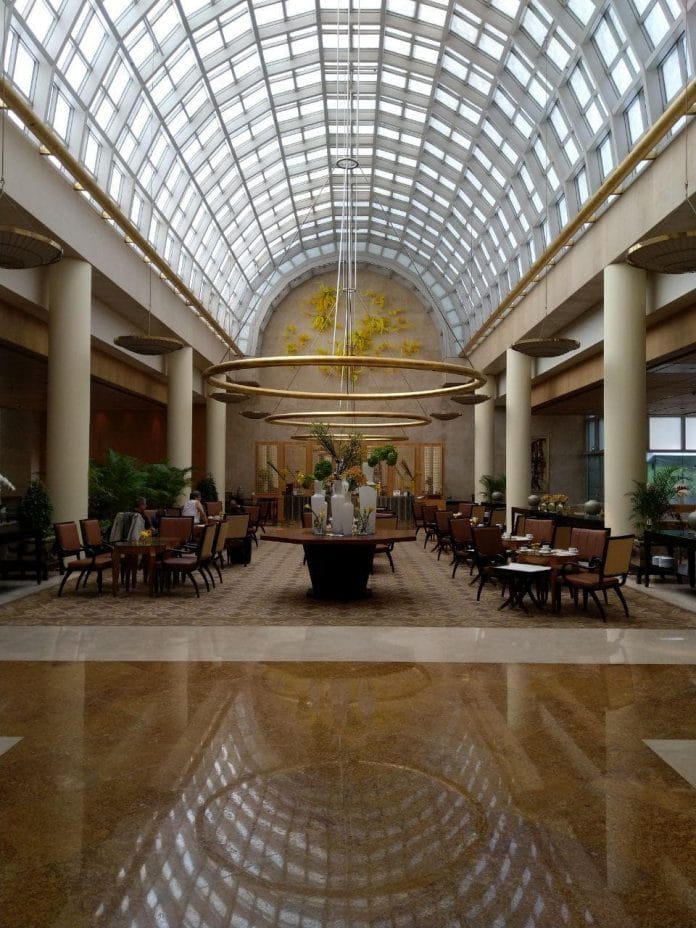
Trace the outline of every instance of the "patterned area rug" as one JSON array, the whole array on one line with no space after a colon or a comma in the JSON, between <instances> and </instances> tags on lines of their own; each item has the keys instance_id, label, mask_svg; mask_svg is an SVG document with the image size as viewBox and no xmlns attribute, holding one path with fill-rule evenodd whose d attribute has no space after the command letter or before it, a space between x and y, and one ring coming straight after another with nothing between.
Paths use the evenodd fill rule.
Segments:
<instances>
[{"instance_id":1,"label":"patterned area rug","mask_svg":"<svg viewBox=\"0 0 696 928\"><path fill-rule=\"evenodd\" d=\"M95 580L90 580L86 589L75 592L75 582L71 577L60 600L55 586L0 607L0 625L73 625L168 626L191 625L221 626L286 625L357 625L435 627L602 627L601 619L592 603L586 612L575 612L569 596L564 593L562 613L532 609L526 614L519 609L498 611L501 601L500 590L488 585L477 603L468 570L461 566L453 580L447 555L439 559L419 541L397 545L394 554L396 573L392 573L385 557L377 556L370 586L373 595L363 600L348 602L318 601L307 597L309 578L300 546L266 543L261 540L250 565L229 567L223 573L223 581L207 594L203 588L199 600L189 582L162 596L150 598L144 585L113 598L107 578L102 596L97 594ZM662 602L639 591L625 590L631 616L627 620L616 597L610 593L607 611L607 627L696 628L696 614Z\"/></svg>"}]
</instances>

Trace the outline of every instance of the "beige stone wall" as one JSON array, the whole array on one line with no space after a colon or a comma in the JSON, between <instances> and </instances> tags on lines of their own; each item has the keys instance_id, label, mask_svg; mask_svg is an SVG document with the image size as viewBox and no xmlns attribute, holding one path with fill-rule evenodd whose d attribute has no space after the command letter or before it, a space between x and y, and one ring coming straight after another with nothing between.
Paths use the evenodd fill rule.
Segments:
<instances>
[{"instance_id":1,"label":"beige stone wall","mask_svg":"<svg viewBox=\"0 0 696 928\"><path fill-rule=\"evenodd\" d=\"M406 401L363 403L359 406L376 410L395 410L423 414L442 407L461 411L461 416L450 422L433 421L428 427L409 429L408 437L415 442L443 442L445 446L444 492L454 497L468 499L473 491L473 408L457 407L453 403L439 399L419 399ZM238 485L248 492L253 488L255 475L254 456L255 441L288 441L294 431L290 429L244 418L238 412L247 408L280 412L298 410L338 408L336 401L275 399L263 397L230 409L228 435L228 487L234 491ZM278 305L263 335L260 355L286 355L288 340L298 344L298 353L311 354L322 348L332 353L332 344L327 336L319 336L312 330L310 297L323 285L335 287L335 274L324 273L301 284ZM394 280L369 270L362 270L359 275L359 288L361 295L371 291L386 294L384 311L399 310L407 326L395 335L388 334L383 338L397 350L404 340L418 340L421 346L416 357L442 361L440 337L424 305L413 291ZM252 378L273 386L342 391L337 376L312 369L281 368L240 375L237 379ZM438 386L445 382L442 374L395 373L384 369L363 372L355 385L355 390L361 392L396 392L425 385ZM358 318L366 311L380 313L366 296L356 300ZM403 430L389 430L395 435ZM308 336L302 345L302 335Z\"/></svg>"}]
</instances>

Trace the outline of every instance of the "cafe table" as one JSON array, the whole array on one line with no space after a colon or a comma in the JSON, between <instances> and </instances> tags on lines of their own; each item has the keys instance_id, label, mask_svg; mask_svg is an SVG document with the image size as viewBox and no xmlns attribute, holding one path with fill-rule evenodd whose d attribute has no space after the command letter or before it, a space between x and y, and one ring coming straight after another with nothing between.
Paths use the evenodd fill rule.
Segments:
<instances>
[{"instance_id":1,"label":"cafe table","mask_svg":"<svg viewBox=\"0 0 696 928\"><path fill-rule=\"evenodd\" d=\"M517 562L493 567L494 575L509 588L509 595L500 606L499 610L508 607L520 607L523 611L527 612L524 600L527 596L539 609L544 608L539 593L542 583L548 579L551 572L548 566ZM537 593L533 588L534 584L537 588Z\"/></svg>"},{"instance_id":2,"label":"cafe table","mask_svg":"<svg viewBox=\"0 0 696 928\"><path fill-rule=\"evenodd\" d=\"M136 557L138 562L144 557L148 560L145 570L145 575L148 581L150 596L155 595L155 578L156 574L155 565L157 557L167 550L179 544L178 539L154 537L153 538L131 541L122 541L113 543L112 556L112 593L115 597L119 594L121 566L122 559L129 557Z\"/></svg>"},{"instance_id":3,"label":"cafe table","mask_svg":"<svg viewBox=\"0 0 696 928\"><path fill-rule=\"evenodd\" d=\"M261 537L262 541L302 545L312 586L307 594L317 598L332 599L354 599L372 595L367 585L372 569L376 546L381 544L415 541L416 537L413 529L380 529L372 534L343 536L326 533L322 535L314 534L312 530L298 527L267 528Z\"/></svg>"},{"instance_id":4,"label":"cafe table","mask_svg":"<svg viewBox=\"0 0 696 928\"><path fill-rule=\"evenodd\" d=\"M561 603L562 579L563 570L566 566L578 563L578 551L566 549L533 549L522 546L513 552L514 563L533 565L550 569L549 577L552 608L556 611L560 611Z\"/></svg>"}]
</instances>

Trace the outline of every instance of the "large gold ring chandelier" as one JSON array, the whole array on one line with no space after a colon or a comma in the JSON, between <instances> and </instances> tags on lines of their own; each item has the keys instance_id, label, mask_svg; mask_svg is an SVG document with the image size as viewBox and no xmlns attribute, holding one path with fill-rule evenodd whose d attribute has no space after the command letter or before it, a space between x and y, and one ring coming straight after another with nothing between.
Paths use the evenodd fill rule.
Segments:
<instances>
[{"instance_id":1,"label":"large gold ring chandelier","mask_svg":"<svg viewBox=\"0 0 696 928\"><path fill-rule=\"evenodd\" d=\"M295 399L369 401L404 400L426 397L445 397L472 392L485 384L486 378L479 372L470 367L458 363L408 358L349 355L307 355L303 356L276 356L235 359L211 366L204 372L204 376L211 385L219 389L251 396L265 396ZM343 391L317 391L261 386L256 387L218 377L233 372L257 368L280 368L284 367L381 368L399 371L410 370L426 373L443 373L461 377L464 381L438 387L389 392L347 393Z\"/></svg>"},{"instance_id":2,"label":"large gold ring chandelier","mask_svg":"<svg viewBox=\"0 0 696 928\"><path fill-rule=\"evenodd\" d=\"M292 412L268 414L264 420L270 424L299 428L309 428L318 423L361 431L368 429L407 428L429 425L431 420L428 416L399 412L344 410L305 410Z\"/></svg>"}]
</instances>

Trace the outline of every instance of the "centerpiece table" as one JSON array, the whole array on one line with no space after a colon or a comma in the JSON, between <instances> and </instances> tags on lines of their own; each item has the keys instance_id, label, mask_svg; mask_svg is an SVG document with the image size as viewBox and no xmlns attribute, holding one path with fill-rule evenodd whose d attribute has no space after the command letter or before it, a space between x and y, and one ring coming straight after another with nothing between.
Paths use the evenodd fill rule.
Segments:
<instances>
[{"instance_id":1,"label":"centerpiece table","mask_svg":"<svg viewBox=\"0 0 696 928\"><path fill-rule=\"evenodd\" d=\"M312 585L309 594L318 598L337 599L353 599L371 595L367 585L377 544L415 541L415 533L410 529L396 529L380 530L372 534L334 535L330 533L316 534L310 529L290 527L275 529L267 529L261 537L265 541L302 545Z\"/></svg>"}]
</instances>

